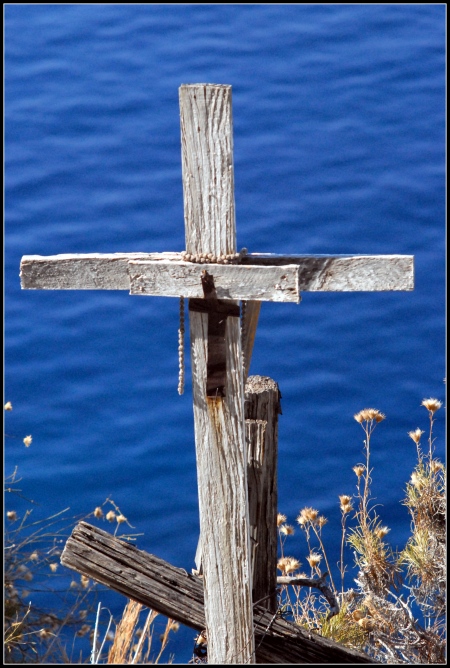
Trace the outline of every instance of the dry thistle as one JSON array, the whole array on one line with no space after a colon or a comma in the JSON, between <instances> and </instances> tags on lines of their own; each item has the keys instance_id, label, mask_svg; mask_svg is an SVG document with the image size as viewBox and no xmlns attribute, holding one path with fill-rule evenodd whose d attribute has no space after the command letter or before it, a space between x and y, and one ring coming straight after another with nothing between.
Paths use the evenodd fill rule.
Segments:
<instances>
[{"instance_id":1,"label":"dry thistle","mask_svg":"<svg viewBox=\"0 0 450 668\"><path fill-rule=\"evenodd\" d=\"M317 523L320 528L321 528L329 521L323 516L319 516L317 519Z\"/></svg>"},{"instance_id":2,"label":"dry thistle","mask_svg":"<svg viewBox=\"0 0 450 668\"><path fill-rule=\"evenodd\" d=\"M391 529L386 526L381 526L383 527L378 527L374 532L376 536L380 539L384 538L390 531L390 530Z\"/></svg>"},{"instance_id":3,"label":"dry thistle","mask_svg":"<svg viewBox=\"0 0 450 668\"><path fill-rule=\"evenodd\" d=\"M283 524L287 520L287 516L283 514L279 513L277 515L277 526L279 526Z\"/></svg>"},{"instance_id":4,"label":"dry thistle","mask_svg":"<svg viewBox=\"0 0 450 668\"><path fill-rule=\"evenodd\" d=\"M116 521L120 524L126 522L127 520L127 518L122 514L121 514L116 517Z\"/></svg>"},{"instance_id":5,"label":"dry thistle","mask_svg":"<svg viewBox=\"0 0 450 668\"><path fill-rule=\"evenodd\" d=\"M319 515L319 511L309 507L306 507L301 510L299 515L297 518L297 522L302 526L308 522L314 523Z\"/></svg>"},{"instance_id":6,"label":"dry thistle","mask_svg":"<svg viewBox=\"0 0 450 668\"><path fill-rule=\"evenodd\" d=\"M443 463L437 460L432 460L430 463L430 469L433 474L436 474L439 470L443 470L445 468L444 467Z\"/></svg>"},{"instance_id":7,"label":"dry thistle","mask_svg":"<svg viewBox=\"0 0 450 668\"><path fill-rule=\"evenodd\" d=\"M372 421L374 420L378 423L385 419L385 415L376 409L370 408L365 408L358 413L354 415L354 419L359 423Z\"/></svg>"},{"instance_id":8,"label":"dry thistle","mask_svg":"<svg viewBox=\"0 0 450 668\"><path fill-rule=\"evenodd\" d=\"M418 489L419 489L423 488L426 484L426 480L421 475L415 471L413 471L411 475L411 481L412 485Z\"/></svg>"},{"instance_id":9,"label":"dry thistle","mask_svg":"<svg viewBox=\"0 0 450 668\"><path fill-rule=\"evenodd\" d=\"M295 571L299 569L301 565L301 563L296 559L292 557L287 557L287 562L285 566L285 573L287 574Z\"/></svg>"},{"instance_id":10,"label":"dry thistle","mask_svg":"<svg viewBox=\"0 0 450 668\"><path fill-rule=\"evenodd\" d=\"M408 434L413 441L417 444L419 444L420 440L421 437L424 432L424 431L417 428L416 430L408 432Z\"/></svg>"},{"instance_id":11,"label":"dry thistle","mask_svg":"<svg viewBox=\"0 0 450 668\"><path fill-rule=\"evenodd\" d=\"M56 563L51 563L50 565L49 563L49 567L52 572L56 572L57 568L58 568L58 564Z\"/></svg>"},{"instance_id":12,"label":"dry thistle","mask_svg":"<svg viewBox=\"0 0 450 668\"><path fill-rule=\"evenodd\" d=\"M6 516L7 514L7 519L12 522L16 521L17 519L17 515L16 511L7 511Z\"/></svg>"},{"instance_id":13,"label":"dry thistle","mask_svg":"<svg viewBox=\"0 0 450 668\"><path fill-rule=\"evenodd\" d=\"M341 495L339 496L340 502L340 508L343 514L347 514L348 513L353 509L352 502L352 497L351 497L347 495Z\"/></svg>"},{"instance_id":14,"label":"dry thistle","mask_svg":"<svg viewBox=\"0 0 450 668\"><path fill-rule=\"evenodd\" d=\"M365 469L364 465L355 465L352 470L354 471L358 478L360 478L363 474L365 470Z\"/></svg>"},{"instance_id":15,"label":"dry thistle","mask_svg":"<svg viewBox=\"0 0 450 668\"><path fill-rule=\"evenodd\" d=\"M99 518L103 517L103 511L101 507L96 507L93 513L96 518Z\"/></svg>"},{"instance_id":16,"label":"dry thistle","mask_svg":"<svg viewBox=\"0 0 450 668\"><path fill-rule=\"evenodd\" d=\"M294 571L298 569L301 565L299 561L293 557L283 557L278 560L277 564L277 568L285 575Z\"/></svg>"},{"instance_id":17,"label":"dry thistle","mask_svg":"<svg viewBox=\"0 0 450 668\"><path fill-rule=\"evenodd\" d=\"M89 578L85 575L81 575L80 580L81 586L86 589L87 588L88 588L90 582Z\"/></svg>"},{"instance_id":18,"label":"dry thistle","mask_svg":"<svg viewBox=\"0 0 450 668\"><path fill-rule=\"evenodd\" d=\"M307 558L307 560L309 564L312 569L317 568L320 563L321 559L322 561L322 556L316 553L312 552Z\"/></svg>"},{"instance_id":19,"label":"dry thistle","mask_svg":"<svg viewBox=\"0 0 450 668\"><path fill-rule=\"evenodd\" d=\"M11 402L8 401L4 406L4 410L7 411L12 411L13 408Z\"/></svg>"},{"instance_id":20,"label":"dry thistle","mask_svg":"<svg viewBox=\"0 0 450 668\"><path fill-rule=\"evenodd\" d=\"M110 510L106 515L106 520L112 522L116 519L116 515L114 511L112 510Z\"/></svg>"},{"instance_id":21,"label":"dry thistle","mask_svg":"<svg viewBox=\"0 0 450 668\"><path fill-rule=\"evenodd\" d=\"M30 434L23 439L23 441L26 447L29 447L31 445L32 441L32 437Z\"/></svg>"},{"instance_id":22,"label":"dry thistle","mask_svg":"<svg viewBox=\"0 0 450 668\"><path fill-rule=\"evenodd\" d=\"M372 620L367 617L362 617L364 618L359 619L358 623L364 631L368 633L374 629L374 624Z\"/></svg>"},{"instance_id":23,"label":"dry thistle","mask_svg":"<svg viewBox=\"0 0 450 668\"><path fill-rule=\"evenodd\" d=\"M284 525L280 526L280 533L286 536L288 535L292 535L295 533L294 528L293 526L289 525Z\"/></svg>"},{"instance_id":24,"label":"dry thistle","mask_svg":"<svg viewBox=\"0 0 450 668\"><path fill-rule=\"evenodd\" d=\"M42 639L47 639L53 635L52 632L47 629L44 629L44 628L39 631L39 637Z\"/></svg>"},{"instance_id":25,"label":"dry thistle","mask_svg":"<svg viewBox=\"0 0 450 668\"><path fill-rule=\"evenodd\" d=\"M431 413L434 414L437 410L441 408L442 404L443 403L434 398L430 398L428 399L424 399L421 404L423 406Z\"/></svg>"}]
</instances>

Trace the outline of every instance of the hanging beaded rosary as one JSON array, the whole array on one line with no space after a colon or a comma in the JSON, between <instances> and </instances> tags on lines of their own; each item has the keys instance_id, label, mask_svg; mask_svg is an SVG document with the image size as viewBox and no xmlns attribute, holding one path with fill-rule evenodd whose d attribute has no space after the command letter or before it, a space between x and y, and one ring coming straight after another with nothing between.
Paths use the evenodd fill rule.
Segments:
<instances>
[{"instance_id":1,"label":"hanging beaded rosary","mask_svg":"<svg viewBox=\"0 0 450 668\"><path fill-rule=\"evenodd\" d=\"M194 263L203 264L239 264L242 259L248 252L246 248L242 248L239 252L227 254L219 254L207 253L192 254L185 251L181 252L181 260ZM184 347L185 323L185 316L184 297L180 297L179 321L178 340L179 373L178 392L180 396L184 393L185 375L185 366L184 362L185 358ZM246 333L245 328L246 301L242 301L241 318L241 340L245 340ZM245 366L244 352L242 353L243 359L243 366Z\"/></svg>"}]
</instances>

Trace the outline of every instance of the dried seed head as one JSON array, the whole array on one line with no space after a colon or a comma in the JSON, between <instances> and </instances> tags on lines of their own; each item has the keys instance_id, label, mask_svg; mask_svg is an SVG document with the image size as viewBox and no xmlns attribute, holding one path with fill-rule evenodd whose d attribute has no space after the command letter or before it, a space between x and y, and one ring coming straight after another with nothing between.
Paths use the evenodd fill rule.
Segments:
<instances>
[{"instance_id":1,"label":"dried seed head","mask_svg":"<svg viewBox=\"0 0 450 668\"><path fill-rule=\"evenodd\" d=\"M415 470L411 475L411 482L417 489L421 489L425 486L426 482L420 474L418 474Z\"/></svg>"},{"instance_id":2,"label":"dried seed head","mask_svg":"<svg viewBox=\"0 0 450 668\"><path fill-rule=\"evenodd\" d=\"M283 557L278 560L277 565L278 570L285 574L287 572L286 569L288 567L290 559L289 557Z\"/></svg>"},{"instance_id":3,"label":"dried seed head","mask_svg":"<svg viewBox=\"0 0 450 668\"><path fill-rule=\"evenodd\" d=\"M433 414L442 406L442 402L434 398L430 398L428 399L424 399L421 404L422 405L431 413Z\"/></svg>"},{"instance_id":4,"label":"dried seed head","mask_svg":"<svg viewBox=\"0 0 450 668\"><path fill-rule=\"evenodd\" d=\"M23 439L23 441L26 447L29 447L31 445L32 441L32 437L30 434Z\"/></svg>"},{"instance_id":5,"label":"dried seed head","mask_svg":"<svg viewBox=\"0 0 450 668\"><path fill-rule=\"evenodd\" d=\"M11 411L13 408L11 402L7 402L6 404L5 402L4 409L6 411Z\"/></svg>"},{"instance_id":6,"label":"dried seed head","mask_svg":"<svg viewBox=\"0 0 450 668\"><path fill-rule=\"evenodd\" d=\"M200 633L195 639L196 644L207 644L207 632L205 628L204 630L200 632Z\"/></svg>"},{"instance_id":7,"label":"dried seed head","mask_svg":"<svg viewBox=\"0 0 450 668\"><path fill-rule=\"evenodd\" d=\"M56 572L57 568L58 568L58 564L56 563L51 563L50 565L49 563L49 567L52 572Z\"/></svg>"},{"instance_id":8,"label":"dried seed head","mask_svg":"<svg viewBox=\"0 0 450 668\"><path fill-rule=\"evenodd\" d=\"M116 519L116 515L114 511L112 510L110 510L106 515L106 519L111 522L112 522Z\"/></svg>"},{"instance_id":9,"label":"dried seed head","mask_svg":"<svg viewBox=\"0 0 450 668\"><path fill-rule=\"evenodd\" d=\"M419 444L421 436L424 432L418 428L416 430L408 432L408 434L413 441L417 444Z\"/></svg>"},{"instance_id":10,"label":"dried seed head","mask_svg":"<svg viewBox=\"0 0 450 668\"><path fill-rule=\"evenodd\" d=\"M294 527L290 525L282 525L280 528L280 533L287 536L288 535L293 535L294 533Z\"/></svg>"},{"instance_id":11,"label":"dried seed head","mask_svg":"<svg viewBox=\"0 0 450 668\"><path fill-rule=\"evenodd\" d=\"M387 526L381 526L383 527L378 527L374 532L377 537L381 539L385 537L390 531L390 527L389 529Z\"/></svg>"},{"instance_id":12,"label":"dried seed head","mask_svg":"<svg viewBox=\"0 0 450 668\"><path fill-rule=\"evenodd\" d=\"M52 636L53 634L48 629L44 629L44 628L39 631L39 637L42 639L46 639Z\"/></svg>"},{"instance_id":13,"label":"dried seed head","mask_svg":"<svg viewBox=\"0 0 450 668\"><path fill-rule=\"evenodd\" d=\"M310 553L310 554L307 558L307 560L311 568L316 568L319 564L322 559L322 556L316 553Z\"/></svg>"},{"instance_id":14,"label":"dried seed head","mask_svg":"<svg viewBox=\"0 0 450 668\"><path fill-rule=\"evenodd\" d=\"M440 470L443 470L444 466L443 463L437 460L432 460L430 463L430 471L431 469L432 473L436 473Z\"/></svg>"},{"instance_id":15,"label":"dried seed head","mask_svg":"<svg viewBox=\"0 0 450 668\"><path fill-rule=\"evenodd\" d=\"M91 627L89 625L85 624L78 630L76 634L78 637L82 637L86 635L90 630Z\"/></svg>"},{"instance_id":16,"label":"dried seed head","mask_svg":"<svg viewBox=\"0 0 450 668\"><path fill-rule=\"evenodd\" d=\"M85 575L81 575L80 580L80 582L83 588L87 588L88 587L90 582L89 578Z\"/></svg>"},{"instance_id":17,"label":"dried seed head","mask_svg":"<svg viewBox=\"0 0 450 668\"><path fill-rule=\"evenodd\" d=\"M317 523L320 528L321 528L329 521L323 516L319 516L317 519Z\"/></svg>"},{"instance_id":18,"label":"dried seed head","mask_svg":"<svg viewBox=\"0 0 450 668\"><path fill-rule=\"evenodd\" d=\"M353 467L353 470L359 479L362 476L365 470L365 466L361 465L357 465Z\"/></svg>"},{"instance_id":19,"label":"dried seed head","mask_svg":"<svg viewBox=\"0 0 450 668\"><path fill-rule=\"evenodd\" d=\"M97 518L101 518L103 515L103 511L101 507L96 507L93 514Z\"/></svg>"},{"instance_id":20,"label":"dried seed head","mask_svg":"<svg viewBox=\"0 0 450 668\"><path fill-rule=\"evenodd\" d=\"M116 517L116 521L120 524L126 522L127 520L127 518L122 514L121 514Z\"/></svg>"},{"instance_id":21,"label":"dried seed head","mask_svg":"<svg viewBox=\"0 0 450 668\"><path fill-rule=\"evenodd\" d=\"M378 423L385 419L385 415L376 409L370 408L365 408L358 413L354 415L354 419L359 423L372 421L374 420Z\"/></svg>"},{"instance_id":22,"label":"dried seed head","mask_svg":"<svg viewBox=\"0 0 450 668\"><path fill-rule=\"evenodd\" d=\"M283 514L279 513L277 515L277 526L279 526L284 523L287 519L287 516Z\"/></svg>"},{"instance_id":23,"label":"dried seed head","mask_svg":"<svg viewBox=\"0 0 450 668\"><path fill-rule=\"evenodd\" d=\"M353 508L352 504L350 503L346 504L341 504L340 507L341 511L344 515L350 513Z\"/></svg>"},{"instance_id":24,"label":"dried seed head","mask_svg":"<svg viewBox=\"0 0 450 668\"><path fill-rule=\"evenodd\" d=\"M16 521L17 519L17 515L16 511L7 511L6 516L7 514L7 519L12 522Z\"/></svg>"},{"instance_id":25,"label":"dried seed head","mask_svg":"<svg viewBox=\"0 0 450 668\"><path fill-rule=\"evenodd\" d=\"M346 505L352 502L352 497L347 495L339 495L339 498L341 505Z\"/></svg>"},{"instance_id":26,"label":"dried seed head","mask_svg":"<svg viewBox=\"0 0 450 668\"><path fill-rule=\"evenodd\" d=\"M309 521L309 522L314 523L319 515L319 511L315 509L308 507L304 507L300 512L299 516L297 517L297 521L301 526L305 524Z\"/></svg>"},{"instance_id":27,"label":"dried seed head","mask_svg":"<svg viewBox=\"0 0 450 668\"><path fill-rule=\"evenodd\" d=\"M30 560L33 561L38 561L39 557L39 555L37 551L34 551L30 556Z\"/></svg>"},{"instance_id":28,"label":"dried seed head","mask_svg":"<svg viewBox=\"0 0 450 668\"><path fill-rule=\"evenodd\" d=\"M298 560L292 557L288 557L287 559L287 563L285 567L285 572L288 573L294 572L300 568L301 564Z\"/></svg>"},{"instance_id":29,"label":"dried seed head","mask_svg":"<svg viewBox=\"0 0 450 668\"><path fill-rule=\"evenodd\" d=\"M358 623L364 631L369 632L373 630L374 626L374 622L367 617L366 617L359 619Z\"/></svg>"}]
</instances>

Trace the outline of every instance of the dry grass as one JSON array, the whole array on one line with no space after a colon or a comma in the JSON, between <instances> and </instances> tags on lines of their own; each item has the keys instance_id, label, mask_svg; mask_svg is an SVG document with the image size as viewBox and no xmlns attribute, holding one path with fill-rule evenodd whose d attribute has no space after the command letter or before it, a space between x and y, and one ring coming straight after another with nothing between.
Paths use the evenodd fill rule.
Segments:
<instances>
[{"instance_id":1,"label":"dry grass","mask_svg":"<svg viewBox=\"0 0 450 668\"><path fill-rule=\"evenodd\" d=\"M445 663L446 634L445 629L446 593L446 474L444 465L434 457L433 426L436 412L442 405L437 399L425 399L422 404L428 412L429 426L427 454L423 454L421 444L422 430L417 429L408 433L417 446L418 462L406 487L406 497L403 502L409 509L411 516L411 534L404 549L397 554L386 540L390 528L384 526L371 501L372 470L370 464L373 432L386 416L376 409L364 409L354 416L364 431L364 463L357 464L353 469L357 478L357 494L353 497L344 494L339 497L341 513L341 557L339 565L341 585L339 594L332 578L322 538L322 529L327 521L313 508L304 508L297 518L306 542L309 555L307 559L311 570L309 577L322 575L319 566L322 557L330 574L331 588L340 601L340 612L330 617L328 601L312 589L287 584L281 587L280 606L289 611L296 623L358 650L362 650L381 663ZM293 576L309 576L296 572L301 566L297 559L285 557L285 541L291 531L285 531L287 516L279 515L278 527L281 557L278 566L284 575L288 574L286 564L296 564L289 572ZM347 568L344 562L344 546L347 542L353 549L357 573L354 579L357 588L344 590L344 578ZM350 519L354 523L347 528Z\"/></svg>"}]
</instances>

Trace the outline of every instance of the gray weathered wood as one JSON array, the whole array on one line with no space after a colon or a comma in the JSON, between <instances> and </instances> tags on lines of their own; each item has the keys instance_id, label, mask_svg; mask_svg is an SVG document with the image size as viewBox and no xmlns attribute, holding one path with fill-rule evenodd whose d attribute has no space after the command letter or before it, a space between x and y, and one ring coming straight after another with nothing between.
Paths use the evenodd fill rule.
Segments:
<instances>
[{"instance_id":1,"label":"gray weathered wood","mask_svg":"<svg viewBox=\"0 0 450 668\"><path fill-rule=\"evenodd\" d=\"M233 133L232 118L231 85L220 85L195 84L181 86L179 90L182 152L182 169L186 251L195 254L205 252L217 255L236 252L236 232L234 192Z\"/></svg>"},{"instance_id":2,"label":"gray weathered wood","mask_svg":"<svg viewBox=\"0 0 450 668\"><path fill-rule=\"evenodd\" d=\"M252 253L242 259L242 265L260 267L294 265L299 266L298 291L406 291L414 289L414 256L400 255L286 255ZM178 264L181 260L181 253L117 253L115 254L67 254L51 256L28 255L22 257L20 274L22 289L87 289L130 290L130 283L128 263L135 260L158 261L165 272L169 271L168 263ZM271 301L271 292L266 297Z\"/></svg>"},{"instance_id":3,"label":"gray weathered wood","mask_svg":"<svg viewBox=\"0 0 450 668\"><path fill-rule=\"evenodd\" d=\"M171 260L180 261L180 253L119 253L109 254L93 253L91 254L65 254L50 256L28 255L22 257L20 268L21 289L46 289L53 290L57 289L74 290L130 290L130 281L128 271L128 261L139 259L167 261Z\"/></svg>"},{"instance_id":4,"label":"gray weathered wood","mask_svg":"<svg viewBox=\"0 0 450 668\"><path fill-rule=\"evenodd\" d=\"M244 370L244 383L247 379L251 364L251 360L259 317L262 302L251 300L246 302L245 309L244 326L242 340L242 346Z\"/></svg>"},{"instance_id":5,"label":"gray weathered wood","mask_svg":"<svg viewBox=\"0 0 450 668\"><path fill-rule=\"evenodd\" d=\"M198 631L205 629L203 580L186 572L183 568L178 568L136 547L84 522L80 522L74 529L66 544L61 557L62 564L114 590ZM254 630L257 662L273 664L322 663L376 663L365 654L342 646L275 616L262 603L255 606L254 621Z\"/></svg>"},{"instance_id":6,"label":"gray weathered wood","mask_svg":"<svg viewBox=\"0 0 450 668\"><path fill-rule=\"evenodd\" d=\"M277 511L278 507L277 484L278 416L281 412L281 396L277 383L270 378L255 375L248 378L245 387L245 403L244 408L248 455L248 491L252 557L253 589L253 602L265 599L265 605L274 613L277 608L276 585L277 557Z\"/></svg>"},{"instance_id":7,"label":"gray weathered wood","mask_svg":"<svg viewBox=\"0 0 450 668\"><path fill-rule=\"evenodd\" d=\"M227 376L224 397L207 397L206 387L208 352L208 318L206 314L190 311L191 360L193 384L194 416L203 573L205 588L205 608L209 661L214 664L254 663L254 650L247 483L243 375L239 318L227 318L225 339ZM217 255L236 252L236 238L234 204L232 125L231 108L231 86L194 85L180 87L183 182L186 247L187 253L212 253Z\"/></svg>"},{"instance_id":8,"label":"gray weathered wood","mask_svg":"<svg viewBox=\"0 0 450 668\"><path fill-rule=\"evenodd\" d=\"M299 267L294 265L269 267L269 266L204 264L143 261L129 262L130 286L130 294L155 295L174 297L182 296L186 298L203 298L201 275L206 270L213 277L218 299L249 300L259 300L279 302L300 302L298 283Z\"/></svg>"},{"instance_id":9,"label":"gray weathered wood","mask_svg":"<svg viewBox=\"0 0 450 668\"><path fill-rule=\"evenodd\" d=\"M300 291L391 291L396 290L405 291L414 289L414 256L400 255L381 255L377 256L365 255L320 255L312 256L290 255L276 256L272 254L258 254L257 264L271 263L271 265L298 264L300 268L299 287ZM243 263L253 262L253 255L243 258Z\"/></svg>"}]
</instances>

